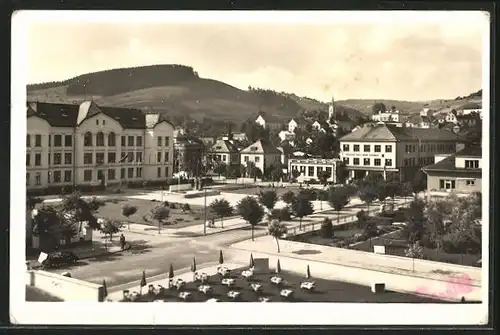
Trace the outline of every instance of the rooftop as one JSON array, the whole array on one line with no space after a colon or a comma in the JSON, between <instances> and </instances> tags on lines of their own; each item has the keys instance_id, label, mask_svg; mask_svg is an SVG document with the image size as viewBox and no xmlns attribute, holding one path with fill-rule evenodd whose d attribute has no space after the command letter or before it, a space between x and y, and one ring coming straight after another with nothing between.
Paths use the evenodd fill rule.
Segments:
<instances>
[{"instance_id":1,"label":"rooftop","mask_svg":"<svg viewBox=\"0 0 500 335\"><path fill-rule=\"evenodd\" d=\"M477 173L481 173L482 169L462 168L457 168L455 160L456 157L474 157L481 158L481 147L467 147L453 155L451 155L444 159L434 164L424 167L423 170L428 171L464 171Z\"/></svg>"},{"instance_id":2,"label":"rooftop","mask_svg":"<svg viewBox=\"0 0 500 335\"><path fill-rule=\"evenodd\" d=\"M428 129L409 127L400 127L384 124L379 124L375 125L367 125L357 130L346 135L339 140L342 141L413 141L417 140L432 141L456 141L460 139L460 137L452 132L438 129Z\"/></svg>"},{"instance_id":3,"label":"rooftop","mask_svg":"<svg viewBox=\"0 0 500 335\"><path fill-rule=\"evenodd\" d=\"M252 144L242 150L241 153L250 154L281 154L281 151L275 147L270 143L266 142L267 141L258 140Z\"/></svg>"}]
</instances>

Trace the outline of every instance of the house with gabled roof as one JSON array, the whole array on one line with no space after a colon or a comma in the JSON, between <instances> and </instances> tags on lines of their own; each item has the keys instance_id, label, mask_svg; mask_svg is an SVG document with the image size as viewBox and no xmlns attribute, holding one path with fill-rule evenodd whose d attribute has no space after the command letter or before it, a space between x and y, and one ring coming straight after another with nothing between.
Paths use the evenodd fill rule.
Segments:
<instances>
[{"instance_id":1,"label":"house with gabled roof","mask_svg":"<svg viewBox=\"0 0 500 335\"><path fill-rule=\"evenodd\" d=\"M452 132L446 130L400 127L384 124L368 124L363 127L340 138L340 156L350 174L350 179L362 179L371 172L381 174L385 177L396 178L401 181L412 180L415 172L425 165L431 164L434 159L434 155L438 153L452 153L456 151L457 143L461 142L460 137Z\"/></svg>"},{"instance_id":2,"label":"house with gabled roof","mask_svg":"<svg viewBox=\"0 0 500 335\"><path fill-rule=\"evenodd\" d=\"M46 103L30 101L27 106L26 167L26 185L28 190L56 189L59 194L62 188L70 190L76 187L99 187L104 188L111 185L125 186L129 183L141 183L145 181L157 181L171 175L172 171L171 155L173 126L161 114L148 114L136 109L99 106L93 101L86 101L78 105ZM162 159L157 158L160 152Z\"/></svg>"},{"instance_id":3,"label":"house with gabled roof","mask_svg":"<svg viewBox=\"0 0 500 335\"><path fill-rule=\"evenodd\" d=\"M209 149L207 152L207 159L217 163L223 163L227 165L233 165L238 166L240 165L239 152L238 148L231 140L225 139L218 139Z\"/></svg>"},{"instance_id":4,"label":"house with gabled roof","mask_svg":"<svg viewBox=\"0 0 500 335\"><path fill-rule=\"evenodd\" d=\"M276 147L270 143L262 140L258 140L242 150L241 149L240 156L240 161L243 166L248 166L250 162L256 167L263 173L265 173L266 169L272 166L276 166L280 164L281 160L282 152ZM247 173L248 176L248 170Z\"/></svg>"}]
</instances>

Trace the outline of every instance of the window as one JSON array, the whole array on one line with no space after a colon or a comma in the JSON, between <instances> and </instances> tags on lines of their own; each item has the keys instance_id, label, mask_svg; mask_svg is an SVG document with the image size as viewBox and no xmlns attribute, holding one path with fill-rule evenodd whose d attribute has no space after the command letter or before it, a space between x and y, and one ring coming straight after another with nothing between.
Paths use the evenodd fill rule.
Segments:
<instances>
[{"instance_id":1,"label":"window","mask_svg":"<svg viewBox=\"0 0 500 335\"><path fill-rule=\"evenodd\" d=\"M61 181L61 171L54 171L54 178L53 182L56 183L60 183Z\"/></svg>"},{"instance_id":2,"label":"window","mask_svg":"<svg viewBox=\"0 0 500 335\"><path fill-rule=\"evenodd\" d=\"M353 161L354 166L355 165L359 165L359 158L354 158Z\"/></svg>"},{"instance_id":3,"label":"window","mask_svg":"<svg viewBox=\"0 0 500 335\"><path fill-rule=\"evenodd\" d=\"M158 167L157 170L157 178L161 178L161 174L162 170L161 167Z\"/></svg>"},{"instance_id":4,"label":"window","mask_svg":"<svg viewBox=\"0 0 500 335\"><path fill-rule=\"evenodd\" d=\"M48 165L50 166L51 164L51 156L50 152L47 156Z\"/></svg>"},{"instance_id":5,"label":"window","mask_svg":"<svg viewBox=\"0 0 500 335\"><path fill-rule=\"evenodd\" d=\"M381 166L381 159L377 158L375 158L374 161L374 165L377 166Z\"/></svg>"},{"instance_id":6,"label":"window","mask_svg":"<svg viewBox=\"0 0 500 335\"><path fill-rule=\"evenodd\" d=\"M475 180L466 180L466 185L469 186L474 186L475 184Z\"/></svg>"},{"instance_id":7,"label":"window","mask_svg":"<svg viewBox=\"0 0 500 335\"><path fill-rule=\"evenodd\" d=\"M128 155L128 162L130 163L134 161L134 152L129 152Z\"/></svg>"},{"instance_id":8,"label":"window","mask_svg":"<svg viewBox=\"0 0 500 335\"><path fill-rule=\"evenodd\" d=\"M222 155L222 161L225 162L226 162L226 155ZM256 161L257 163L257 160Z\"/></svg>"},{"instance_id":9,"label":"window","mask_svg":"<svg viewBox=\"0 0 500 335\"><path fill-rule=\"evenodd\" d=\"M84 164L92 164L93 160L92 153L84 153Z\"/></svg>"},{"instance_id":10,"label":"window","mask_svg":"<svg viewBox=\"0 0 500 335\"><path fill-rule=\"evenodd\" d=\"M344 144L343 146L343 150L344 152L348 152L349 150L349 145L348 144Z\"/></svg>"},{"instance_id":11,"label":"window","mask_svg":"<svg viewBox=\"0 0 500 335\"><path fill-rule=\"evenodd\" d=\"M385 159L385 166L392 166L392 159Z\"/></svg>"},{"instance_id":12,"label":"window","mask_svg":"<svg viewBox=\"0 0 500 335\"><path fill-rule=\"evenodd\" d=\"M142 152L136 152L136 162L137 162L141 163L142 161Z\"/></svg>"},{"instance_id":13,"label":"window","mask_svg":"<svg viewBox=\"0 0 500 335\"><path fill-rule=\"evenodd\" d=\"M142 136L137 136L136 141L136 146L138 146L138 147L142 146Z\"/></svg>"},{"instance_id":14,"label":"window","mask_svg":"<svg viewBox=\"0 0 500 335\"><path fill-rule=\"evenodd\" d=\"M88 182L91 181L92 181L92 170L84 170L84 181Z\"/></svg>"},{"instance_id":15,"label":"window","mask_svg":"<svg viewBox=\"0 0 500 335\"><path fill-rule=\"evenodd\" d=\"M105 125L106 124L104 119L103 121L102 119L102 124Z\"/></svg>"},{"instance_id":16,"label":"window","mask_svg":"<svg viewBox=\"0 0 500 335\"><path fill-rule=\"evenodd\" d=\"M131 179L133 178L133 174L134 170L133 168L128 168L128 178Z\"/></svg>"},{"instance_id":17,"label":"window","mask_svg":"<svg viewBox=\"0 0 500 335\"><path fill-rule=\"evenodd\" d=\"M308 176L313 176L314 174L314 167L308 167Z\"/></svg>"},{"instance_id":18,"label":"window","mask_svg":"<svg viewBox=\"0 0 500 335\"><path fill-rule=\"evenodd\" d=\"M165 177L168 177L169 175L169 167L165 167Z\"/></svg>"},{"instance_id":19,"label":"window","mask_svg":"<svg viewBox=\"0 0 500 335\"><path fill-rule=\"evenodd\" d=\"M411 152L409 151L410 149L409 148L410 146L409 145L405 145L405 152L407 153Z\"/></svg>"},{"instance_id":20,"label":"window","mask_svg":"<svg viewBox=\"0 0 500 335\"><path fill-rule=\"evenodd\" d=\"M257 156L256 155L255 160L256 163L260 162L260 158L261 157ZM224 158L226 157L224 156L223 156Z\"/></svg>"},{"instance_id":21,"label":"window","mask_svg":"<svg viewBox=\"0 0 500 335\"><path fill-rule=\"evenodd\" d=\"M123 153L122 151L120 162L121 163L125 162L128 156L128 153Z\"/></svg>"},{"instance_id":22,"label":"window","mask_svg":"<svg viewBox=\"0 0 500 335\"><path fill-rule=\"evenodd\" d=\"M57 147L61 147L62 145L62 135L54 135L54 146Z\"/></svg>"},{"instance_id":23,"label":"window","mask_svg":"<svg viewBox=\"0 0 500 335\"><path fill-rule=\"evenodd\" d=\"M30 183L30 173L26 173L26 185L29 185Z\"/></svg>"},{"instance_id":24,"label":"window","mask_svg":"<svg viewBox=\"0 0 500 335\"><path fill-rule=\"evenodd\" d=\"M414 156L412 159L412 166L415 166L416 164L416 160Z\"/></svg>"},{"instance_id":25,"label":"window","mask_svg":"<svg viewBox=\"0 0 500 335\"><path fill-rule=\"evenodd\" d=\"M390 145L385 145L385 152L390 153L392 152L392 146Z\"/></svg>"},{"instance_id":26,"label":"window","mask_svg":"<svg viewBox=\"0 0 500 335\"><path fill-rule=\"evenodd\" d=\"M127 146L132 147L134 146L134 138L135 140L134 136L128 136L128 141Z\"/></svg>"},{"instance_id":27,"label":"window","mask_svg":"<svg viewBox=\"0 0 500 335\"><path fill-rule=\"evenodd\" d=\"M409 159L405 158L404 160L404 164L402 165L407 166L409 165Z\"/></svg>"},{"instance_id":28,"label":"window","mask_svg":"<svg viewBox=\"0 0 500 335\"><path fill-rule=\"evenodd\" d=\"M64 156L64 164L68 165L72 164L72 153L65 153Z\"/></svg>"},{"instance_id":29,"label":"window","mask_svg":"<svg viewBox=\"0 0 500 335\"><path fill-rule=\"evenodd\" d=\"M332 174L332 168L330 167L326 167L326 171L329 176L333 175Z\"/></svg>"},{"instance_id":30,"label":"window","mask_svg":"<svg viewBox=\"0 0 500 335\"><path fill-rule=\"evenodd\" d=\"M479 167L479 160L465 160L465 168L476 169L480 168Z\"/></svg>"},{"instance_id":31,"label":"window","mask_svg":"<svg viewBox=\"0 0 500 335\"><path fill-rule=\"evenodd\" d=\"M64 182L71 182L72 172L71 170L68 170L64 171Z\"/></svg>"},{"instance_id":32,"label":"window","mask_svg":"<svg viewBox=\"0 0 500 335\"><path fill-rule=\"evenodd\" d=\"M158 137L157 140L157 146L160 147L162 146L162 137Z\"/></svg>"},{"instance_id":33,"label":"window","mask_svg":"<svg viewBox=\"0 0 500 335\"><path fill-rule=\"evenodd\" d=\"M84 146L89 147L87 146L91 146L93 145L92 142L93 142L92 139L92 134L90 132L86 132L88 133L85 133L84 138Z\"/></svg>"},{"instance_id":34,"label":"window","mask_svg":"<svg viewBox=\"0 0 500 335\"><path fill-rule=\"evenodd\" d=\"M125 179L125 168L121 168L120 173L120 179Z\"/></svg>"},{"instance_id":35,"label":"window","mask_svg":"<svg viewBox=\"0 0 500 335\"><path fill-rule=\"evenodd\" d=\"M345 165L349 165L349 158L348 157L344 157L343 160L343 161Z\"/></svg>"},{"instance_id":36,"label":"window","mask_svg":"<svg viewBox=\"0 0 500 335\"><path fill-rule=\"evenodd\" d=\"M26 136L26 147L31 147L31 137L28 133Z\"/></svg>"},{"instance_id":37,"label":"window","mask_svg":"<svg viewBox=\"0 0 500 335\"><path fill-rule=\"evenodd\" d=\"M157 155L157 163L161 163L162 161L161 156L162 158L162 152L158 152Z\"/></svg>"},{"instance_id":38,"label":"window","mask_svg":"<svg viewBox=\"0 0 500 335\"><path fill-rule=\"evenodd\" d=\"M126 136L121 136L121 147L126 147Z\"/></svg>"},{"instance_id":39,"label":"window","mask_svg":"<svg viewBox=\"0 0 500 335\"><path fill-rule=\"evenodd\" d=\"M360 146L358 145L354 145L353 148L354 153L355 152L359 152L360 150Z\"/></svg>"},{"instance_id":40,"label":"window","mask_svg":"<svg viewBox=\"0 0 500 335\"><path fill-rule=\"evenodd\" d=\"M104 134L102 132L98 132L96 136L96 145L99 147L103 147L104 145Z\"/></svg>"},{"instance_id":41,"label":"window","mask_svg":"<svg viewBox=\"0 0 500 335\"><path fill-rule=\"evenodd\" d=\"M108 146L112 146L112 147L116 146L116 136L114 132L112 132L108 134Z\"/></svg>"},{"instance_id":42,"label":"window","mask_svg":"<svg viewBox=\"0 0 500 335\"><path fill-rule=\"evenodd\" d=\"M41 135L35 135L35 147L41 147Z\"/></svg>"},{"instance_id":43,"label":"window","mask_svg":"<svg viewBox=\"0 0 500 335\"><path fill-rule=\"evenodd\" d=\"M65 147L72 147L72 135L65 135Z\"/></svg>"},{"instance_id":44,"label":"window","mask_svg":"<svg viewBox=\"0 0 500 335\"><path fill-rule=\"evenodd\" d=\"M169 138L167 135L165 138L165 146L169 146Z\"/></svg>"},{"instance_id":45,"label":"window","mask_svg":"<svg viewBox=\"0 0 500 335\"><path fill-rule=\"evenodd\" d=\"M137 178L141 178L142 176L142 167L137 167L136 170L136 176Z\"/></svg>"},{"instance_id":46,"label":"window","mask_svg":"<svg viewBox=\"0 0 500 335\"><path fill-rule=\"evenodd\" d=\"M116 153L114 152L108 152L108 164L111 163L116 163Z\"/></svg>"},{"instance_id":47,"label":"window","mask_svg":"<svg viewBox=\"0 0 500 335\"><path fill-rule=\"evenodd\" d=\"M249 161L249 156L244 156L244 161L247 162Z\"/></svg>"},{"instance_id":48,"label":"window","mask_svg":"<svg viewBox=\"0 0 500 335\"><path fill-rule=\"evenodd\" d=\"M36 185L41 185L41 175L38 171L38 173L36 173L35 177L35 181Z\"/></svg>"},{"instance_id":49,"label":"window","mask_svg":"<svg viewBox=\"0 0 500 335\"><path fill-rule=\"evenodd\" d=\"M363 149L365 149L362 151L366 152L370 152L370 145L364 145Z\"/></svg>"},{"instance_id":50,"label":"window","mask_svg":"<svg viewBox=\"0 0 500 335\"><path fill-rule=\"evenodd\" d=\"M96 164L104 164L104 153L96 153Z\"/></svg>"},{"instance_id":51,"label":"window","mask_svg":"<svg viewBox=\"0 0 500 335\"><path fill-rule=\"evenodd\" d=\"M364 158L363 161L363 165L366 165L364 166L369 165L370 165L370 158Z\"/></svg>"},{"instance_id":52,"label":"window","mask_svg":"<svg viewBox=\"0 0 500 335\"><path fill-rule=\"evenodd\" d=\"M316 175L319 177L320 176L322 171L322 167L317 167L316 170Z\"/></svg>"},{"instance_id":53,"label":"window","mask_svg":"<svg viewBox=\"0 0 500 335\"><path fill-rule=\"evenodd\" d=\"M30 166L31 159L30 158L30 154L26 154L26 166Z\"/></svg>"},{"instance_id":54,"label":"window","mask_svg":"<svg viewBox=\"0 0 500 335\"><path fill-rule=\"evenodd\" d=\"M165 163L168 163L169 161L169 152L165 152L164 159L165 157Z\"/></svg>"},{"instance_id":55,"label":"window","mask_svg":"<svg viewBox=\"0 0 500 335\"><path fill-rule=\"evenodd\" d=\"M116 176L115 173L116 173L115 169L108 169L108 180L115 180Z\"/></svg>"},{"instance_id":56,"label":"window","mask_svg":"<svg viewBox=\"0 0 500 335\"><path fill-rule=\"evenodd\" d=\"M96 125L99 125L99 119L96 119Z\"/></svg>"},{"instance_id":57,"label":"window","mask_svg":"<svg viewBox=\"0 0 500 335\"><path fill-rule=\"evenodd\" d=\"M448 190L452 190L455 189L455 180L448 180L440 179L440 189Z\"/></svg>"},{"instance_id":58,"label":"window","mask_svg":"<svg viewBox=\"0 0 500 335\"><path fill-rule=\"evenodd\" d=\"M35 166L41 166L41 154L37 153L36 155L35 153Z\"/></svg>"},{"instance_id":59,"label":"window","mask_svg":"<svg viewBox=\"0 0 500 335\"><path fill-rule=\"evenodd\" d=\"M375 145L374 148L374 152L381 152L381 145Z\"/></svg>"}]
</instances>

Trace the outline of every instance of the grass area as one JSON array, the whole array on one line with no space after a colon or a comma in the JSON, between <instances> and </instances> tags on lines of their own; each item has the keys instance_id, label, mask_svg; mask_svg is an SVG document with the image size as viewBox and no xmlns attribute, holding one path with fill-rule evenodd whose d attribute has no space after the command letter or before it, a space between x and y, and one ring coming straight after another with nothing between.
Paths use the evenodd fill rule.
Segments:
<instances>
[{"instance_id":1,"label":"grass area","mask_svg":"<svg viewBox=\"0 0 500 335\"><path fill-rule=\"evenodd\" d=\"M110 220L114 220L126 223L134 223L157 226L157 222L146 221L144 218L150 213L151 209L159 205L160 202L148 200L136 199L126 199L117 197L117 198L106 200L106 204L98 209L97 215L98 217ZM164 228L180 228L193 225L202 224L204 216L204 209L202 206L190 205L191 211L183 212L180 204L175 204L175 208L170 207L170 215L163 225ZM122 215L122 205L127 204L137 207L137 212L133 215L127 218Z\"/></svg>"},{"instance_id":2,"label":"grass area","mask_svg":"<svg viewBox=\"0 0 500 335\"><path fill-rule=\"evenodd\" d=\"M35 287L31 286L26 286L26 301L37 302L62 302L63 300L53 296Z\"/></svg>"},{"instance_id":3,"label":"grass area","mask_svg":"<svg viewBox=\"0 0 500 335\"><path fill-rule=\"evenodd\" d=\"M356 302L367 303L371 302L386 303L434 303L443 301L407 294L388 291L376 294L372 293L370 287L363 286L337 281L332 281L313 278L309 280L315 282L315 289L311 291L300 289L300 283L306 280L304 276L285 272L278 274L285 282L279 286L271 283L270 278L276 274L269 273L257 274L250 280L243 279L239 275L245 268L233 270L234 276L229 276L235 280L235 285L230 289L241 293L238 301L245 302L258 302L260 297L268 297L273 302L293 301L298 302ZM204 302L211 298L219 299L223 302L235 301L227 296L229 289L221 283L221 275L214 275L209 277L208 285L212 286L212 294L206 295L197 291L198 283L187 283L182 291L191 292L191 302ZM144 293L136 302L151 302L157 300L163 300L167 302L175 302L180 301L178 297L179 292L175 288L167 290L162 294ZM289 299L280 296L281 289L290 289L294 291L293 298ZM250 283L257 283L262 285L262 293L256 293L250 288Z\"/></svg>"},{"instance_id":4,"label":"grass area","mask_svg":"<svg viewBox=\"0 0 500 335\"><path fill-rule=\"evenodd\" d=\"M384 245L386 254L387 254L405 257L405 251L408 247L408 243L402 238L402 232L398 231L393 234L379 237L373 238L371 242L371 248L369 241L365 241L352 247L354 249L363 251L372 252L374 245ZM423 259L433 261L456 264L460 265L480 267L482 265L477 263L481 258L481 254L452 254L434 249L423 247Z\"/></svg>"}]
</instances>

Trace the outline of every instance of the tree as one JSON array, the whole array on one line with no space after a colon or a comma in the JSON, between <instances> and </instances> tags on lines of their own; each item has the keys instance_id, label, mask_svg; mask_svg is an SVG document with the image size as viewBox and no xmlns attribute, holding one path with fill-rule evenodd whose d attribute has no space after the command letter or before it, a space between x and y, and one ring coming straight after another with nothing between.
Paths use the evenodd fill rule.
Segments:
<instances>
[{"instance_id":1,"label":"tree","mask_svg":"<svg viewBox=\"0 0 500 335\"><path fill-rule=\"evenodd\" d=\"M295 200L292 204L292 210L295 216L299 218L299 230L303 229L302 228L302 218L309 215L313 213L313 207L312 203L310 199L307 195L303 194L299 194L295 199Z\"/></svg>"},{"instance_id":2,"label":"tree","mask_svg":"<svg viewBox=\"0 0 500 335\"><path fill-rule=\"evenodd\" d=\"M220 162L215 166L214 171L214 173L218 174L219 178L222 175L226 175L228 171L228 168L226 164L221 162Z\"/></svg>"},{"instance_id":3,"label":"tree","mask_svg":"<svg viewBox=\"0 0 500 335\"><path fill-rule=\"evenodd\" d=\"M387 110L385 104L381 102L376 102L372 107L372 114L377 114L379 112L385 112Z\"/></svg>"},{"instance_id":4,"label":"tree","mask_svg":"<svg viewBox=\"0 0 500 335\"><path fill-rule=\"evenodd\" d=\"M406 204L407 197L412 194L413 190L411 182L406 182L400 185L402 186L399 189L400 195L404 197L405 203Z\"/></svg>"},{"instance_id":5,"label":"tree","mask_svg":"<svg viewBox=\"0 0 500 335\"><path fill-rule=\"evenodd\" d=\"M169 217L170 213L170 212L169 208L163 205L161 205L154 207L151 211L151 218L156 221L157 221L158 225L158 234L162 233L161 232L161 227L164 221L165 220Z\"/></svg>"},{"instance_id":6,"label":"tree","mask_svg":"<svg viewBox=\"0 0 500 335\"><path fill-rule=\"evenodd\" d=\"M283 202L284 202L289 206L294 202L295 198L296 197L294 192L292 191L288 191L283 194L282 194L281 198Z\"/></svg>"},{"instance_id":7,"label":"tree","mask_svg":"<svg viewBox=\"0 0 500 335\"><path fill-rule=\"evenodd\" d=\"M126 217L127 219L132 215L134 215L137 211L137 207L129 204L124 204L122 207L122 215ZM128 228L130 231L130 222L128 222Z\"/></svg>"},{"instance_id":8,"label":"tree","mask_svg":"<svg viewBox=\"0 0 500 335\"><path fill-rule=\"evenodd\" d=\"M334 232L333 225L331 219L325 217L321 225L320 231L320 235L324 238L331 238L334 236Z\"/></svg>"},{"instance_id":9,"label":"tree","mask_svg":"<svg viewBox=\"0 0 500 335\"><path fill-rule=\"evenodd\" d=\"M276 191L272 190L268 190L264 192L260 191L258 198L260 203L270 211L274 208L275 205L278 200L278 197Z\"/></svg>"},{"instance_id":10,"label":"tree","mask_svg":"<svg viewBox=\"0 0 500 335\"><path fill-rule=\"evenodd\" d=\"M118 222L116 221L112 221L106 220L103 225L102 224L101 231L106 235L104 236L109 235L110 237L110 241L112 241L112 239L113 235L119 233L121 229L122 225Z\"/></svg>"},{"instance_id":11,"label":"tree","mask_svg":"<svg viewBox=\"0 0 500 335\"><path fill-rule=\"evenodd\" d=\"M381 182L375 186L377 189L377 198L379 201L384 203L385 206L385 201L386 199L389 195L388 184L385 182Z\"/></svg>"},{"instance_id":12,"label":"tree","mask_svg":"<svg viewBox=\"0 0 500 335\"><path fill-rule=\"evenodd\" d=\"M63 237L67 240L79 233L78 226L71 218L65 217L65 213L56 209L56 207L48 205L44 205L39 209L37 211L33 218L33 235L40 237L40 249L45 252L48 253L56 249L59 244L59 242Z\"/></svg>"},{"instance_id":13,"label":"tree","mask_svg":"<svg viewBox=\"0 0 500 335\"><path fill-rule=\"evenodd\" d=\"M339 215L341 210L349 203L350 199L350 190L345 187L331 187L328 191L328 201L330 205L337 213L337 224L339 224L340 219Z\"/></svg>"},{"instance_id":14,"label":"tree","mask_svg":"<svg viewBox=\"0 0 500 335\"><path fill-rule=\"evenodd\" d=\"M360 190L358 191L358 195L361 201L365 202L367 206L367 211L369 216L371 202L372 203L377 197L378 193L374 185L368 184L366 184L361 186Z\"/></svg>"},{"instance_id":15,"label":"tree","mask_svg":"<svg viewBox=\"0 0 500 335\"><path fill-rule=\"evenodd\" d=\"M82 198L81 193L77 192L72 193L64 197L59 207L61 212L67 213L66 217L68 218L71 217L75 222L79 224L79 228L78 231L81 232L83 223L86 222L88 227L94 230L97 230L101 228L94 213L105 203L94 197L88 201Z\"/></svg>"},{"instance_id":16,"label":"tree","mask_svg":"<svg viewBox=\"0 0 500 335\"><path fill-rule=\"evenodd\" d=\"M318 201L319 199L320 201L320 205L321 211L323 208L322 204L323 202L324 201L328 201L328 191L324 190L319 190L317 194Z\"/></svg>"},{"instance_id":17,"label":"tree","mask_svg":"<svg viewBox=\"0 0 500 335\"><path fill-rule=\"evenodd\" d=\"M237 211L240 216L251 225L252 241L254 241L254 226L258 224L262 219L264 215L264 211L262 207L255 198L251 196L247 196L241 200L237 205Z\"/></svg>"},{"instance_id":18,"label":"tree","mask_svg":"<svg viewBox=\"0 0 500 335\"><path fill-rule=\"evenodd\" d=\"M413 192L418 193L424 191L427 187L427 178L425 173L421 170L417 170L411 182L411 184Z\"/></svg>"},{"instance_id":19,"label":"tree","mask_svg":"<svg viewBox=\"0 0 500 335\"><path fill-rule=\"evenodd\" d=\"M287 228L284 224L277 220L272 220L269 224L268 229L269 235L270 235L276 240L277 248L278 253L280 253L279 238L280 238L285 234L287 233Z\"/></svg>"},{"instance_id":20,"label":"tree","mask_svg":"<svg viewBox=\"0 0 500 335\"><path fill-rule=\"evenodd\" d=\"M301 174L299 170L295 169L293 170L292 170L291 174L293 179L297 179Z\"/></svg>"},{"instance_id":21,"label":"tree","mask_svg":"<svg viewBox=\"0 0 500 335\"><path fill-rule=\"evenodd\" d=\"M420 241L424 233L426 219L424 213L425 204L423 200L419 199L414 199L407 210L405 212L406 225L404 230L404 234L407 240L411 243L415 243L416 241Z\"/></svg>"},{"instance_id":22,"label":"tree","mask_svg":"<svg viewBox=\"0 0 500 335\"><path fill-rule=\"evenodd\" d=\"M323 186L326 186L328 182L328 180L331 176L331 174L329 172L325 171L321 171L319 175L318 176L319 180Z\"/></svg>"},{"instance_id":23,"label":"tree","mask_svg":"<svg viewBox=\"0 0 500 335\"><path fill-rule=\"evenodd\" d=\"M221 225L223 228L223 221L224 217L228 217L232 214L233 210L228 201L224 199L215 199L210 205L211 210L215 215L221 219Z\"/></svg>"},{"instance_id":24,"label":"tree","mask_svg":"<svg viewBox=\"0 0 500 335\"><path fill-rule=\"evenodd\" d=\"M336 182L341 184L345 183L345 182L349 176L349 171L348 171L344 162L338 162L336 166Z\"/></svg>"}]
</instances>

